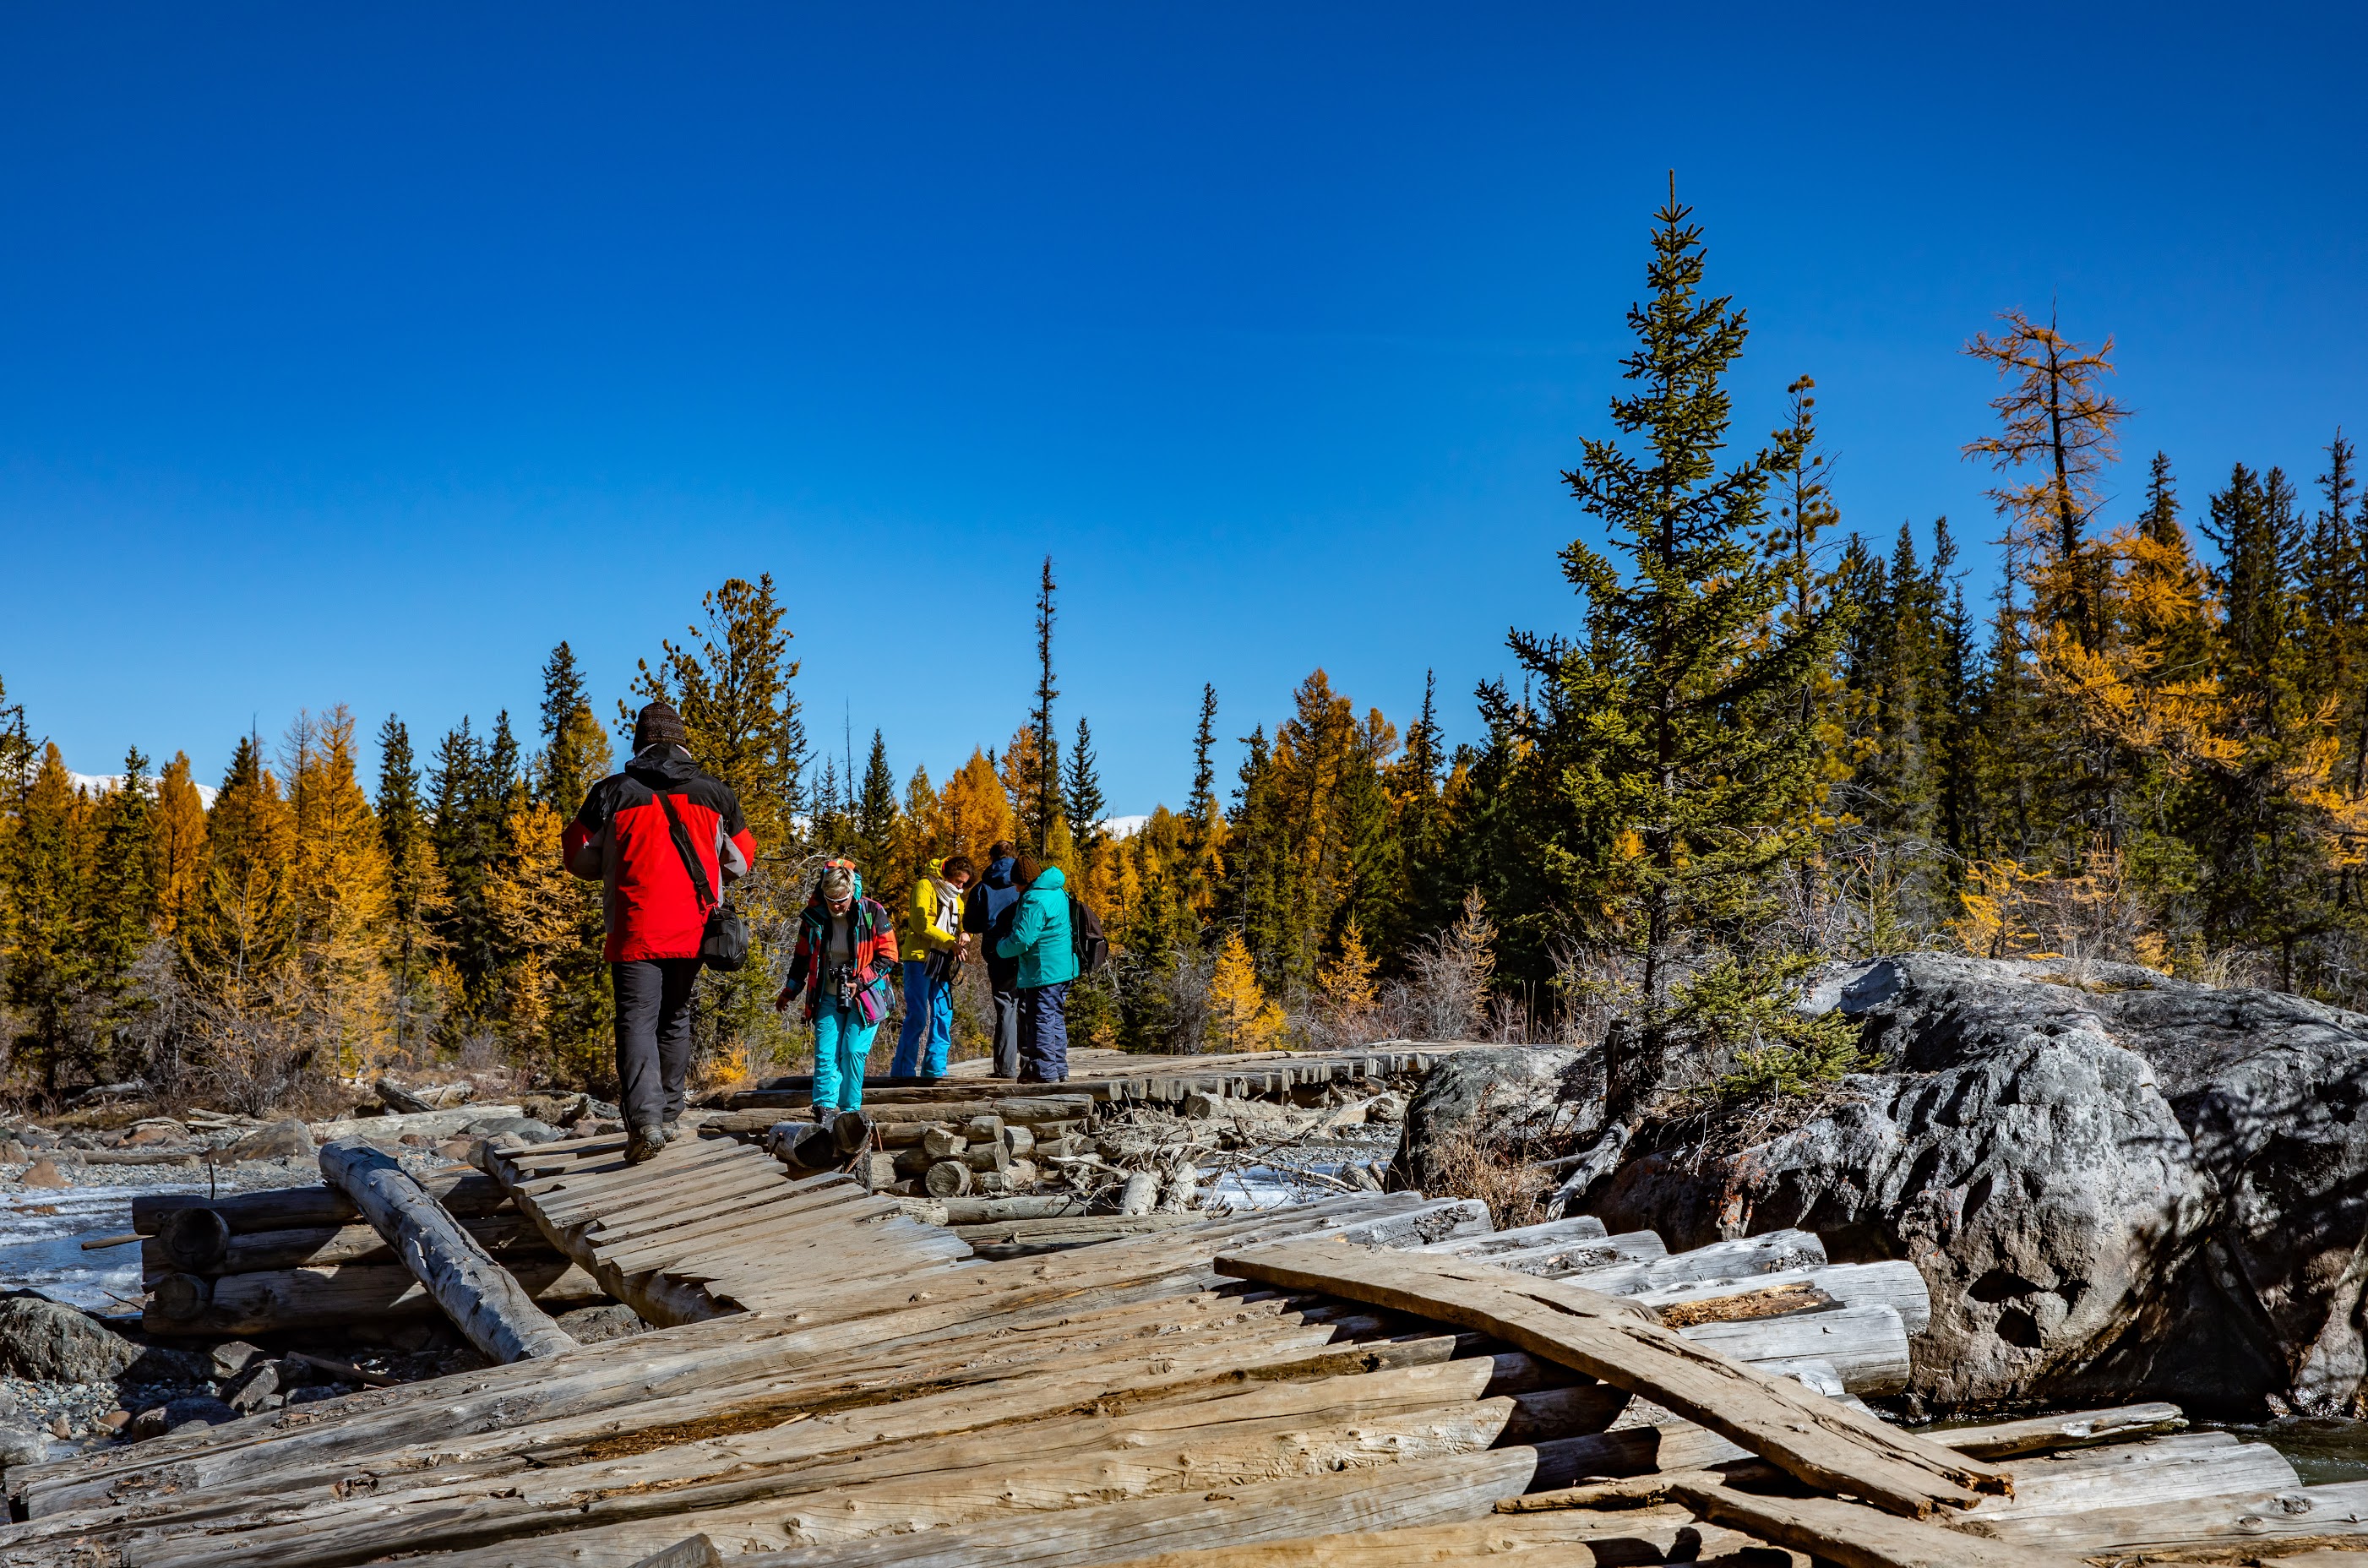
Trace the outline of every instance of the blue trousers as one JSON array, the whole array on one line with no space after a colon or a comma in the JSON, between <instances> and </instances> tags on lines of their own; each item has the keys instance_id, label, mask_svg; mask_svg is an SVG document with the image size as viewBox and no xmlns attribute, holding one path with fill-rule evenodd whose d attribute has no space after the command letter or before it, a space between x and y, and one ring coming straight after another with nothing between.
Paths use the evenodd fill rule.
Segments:
<instances>
[{"instance_id":1,"label":"blue trousers","mask_svg":"<svg viewBox=\"0 0 2368 1568\"><path fill-rule=\"evenodd\" d=\"M951 988L930 981L927 960L907 960L903 962L905 987L905 1015L891 1068L892 1076L943 1077L948 1068L951 1036L952 1014Z\"/></svg>"},{"instance_id":2,"label":"blue trousers","mask_svg":"<svg viewBox=\"0 0 2368 1568\"><path fill-rule=\"evenodd\" d=\"M864 1022L857 1005L826 998L820 1005L814 1018L815 1063L813 1102L817 1111L855 1109L860 1108L867 1057L879 1024Z\"/></svg>"},{"instance_id":3,"label":"blue trousers","mask_svg":"<svg viewBox=\"0 0 2368 1568\"><path fill-rule=\"evenodd\" d=\"M1018 1076L1020 1082L1063 1082L1068 1078L1067 1035L1064 1010L1068 982L1019 990L1019 1071Z\"/></svg>"}]
</instances>

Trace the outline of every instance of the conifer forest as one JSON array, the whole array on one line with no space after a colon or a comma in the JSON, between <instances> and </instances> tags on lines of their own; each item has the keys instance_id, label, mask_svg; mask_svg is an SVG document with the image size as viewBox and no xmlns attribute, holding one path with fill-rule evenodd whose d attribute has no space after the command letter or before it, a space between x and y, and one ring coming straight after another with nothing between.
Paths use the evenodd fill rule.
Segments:
<instances>
[{"instance_id":1,"label":"conifer forest","mask_svg":"<svg viewBox=\"0 0 2368 1568\"><path fill-rule=\"evenodd\" d=\"M784 596L757 560L720 581L622 692L593 692L564 642L543 665L540 711L474 716L438 736L332 706L243 738L218 780L134 749L108 788L79 788L43 733L40 692L0 688L0 1020L8 1094L49 1106L112 1082L261 1112L330 1079L399 1063L504 1064L550 1085L599 1088L614 1080L598 891L561 869L560 835L591 784L619 764L631 706L662 698L680 710L698 761L738 792L761 853L736 896L759 941L747 970L704 976L698 1070L707 1083L796 1067L804 1027L769 1004L819 859L845 855L893 912L930 858L1009 838L1062 868L1110 931L1114 962L1071 995L1074 1039L1146 1051L1318 1048L1384 1039L1607 1041L1615 1099L1671 1089L1719 1096L1799 1093L1851 1070L1853 1034L1788 1006L1817 962L1916 948L2136 964L2213 983L2253 983L2368 1007L2368 522L2349 440L2311 432L2317 471L2183 472L2177 453L2123 451L2110 326L2009 311L1968 327L1964 373L1992 384L1994 420L1963 434L1964 459L1991 475L1995 514L1860 532L1832 494L1811 368L1749 368L1791 385L1780 429L1740 430L1729 406L1748 336L1744 305L1722 294L1693 214L1673 201L1655 217L1619 394L1570 452L1567 619L1510 637L1499 678L1395 715L1360 706L1316 668L1290 691L1203 692L1196 732L1175 736L1176 801L1123 835L1110 825L1089 718L1061 700L1058 562L1044 561L1035 606L1039 686L1008 696L1020 722L942 777L892 771L893 736L824 745L808 733ZM984 995L962 995L957 1046L976 1052Z\"/></svg>"}]
</instances>

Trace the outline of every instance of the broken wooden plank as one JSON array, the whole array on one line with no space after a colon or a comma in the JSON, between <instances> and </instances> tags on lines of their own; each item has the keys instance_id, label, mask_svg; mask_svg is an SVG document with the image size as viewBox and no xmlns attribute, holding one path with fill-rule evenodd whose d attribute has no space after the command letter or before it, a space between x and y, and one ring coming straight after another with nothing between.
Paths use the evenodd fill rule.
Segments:
<instances>
[{"instance_id":1,"label":"broken wooden plank","mask_svg":"<svg viewBox=\"0 0 2368 1568\"><path fill-rule=\"evenodd\" d=\"M2178 1430L2188 1425L2179 1405L2166 1403L2150 1403L1955 1428L1928 1430L1928 1437L1979 1459L1996 1460L2046 1450L2114 1442Z\"/></svg>"},{"instance_id":2,"label":"broken wooden plank","mask_svg":"<svg viewBox=\"0 0 2368 1568\"><path fill-rule=\"evenodd\" d=\"M555 1355L579 1347L579 1343L537 1306L524 1284L507 1271L388 1154L358 1138L331 1142L318 1152L323 1176L346 1194L467 1339L487 1357L502 1363Z\"/></svg>"},{"instance_id":3,"label":"broken wooden plank","mask_svg":"<svg viewBox=\"0 0 2368 1568\"><path fill-rule=\"evenodd\" d=\"M1702 1476L1674 1478L1668 1494L1704 1519L1847 1568L2034 1568L2052 1563L2072 1568L2078 1558L2007 1545L1916 1519L1899 1517L1854 1502L1830 1497L1777 1497L1743 1493Z\"/></svg>"},{"instance_id":4,"label":"broken wooden plank","mask_svg":"<svg viewBox=\"0 0 2368 1568\"><path fill-rule=\"evenodd\" d=\"M1319 1290L1488 1334L1636 1393L1762 1456L1811 1486L1862 1496L1895 1513L1925 1517L1938 1506L1972 1506L1982 1494L2010 1492L2009 1479L1938 1444L1892 1429L1874 1418L1784 1381L1771 1378L1636 1314L1647 1310L1554 1280L1539 1280L1486 1265L1411 1254L1368 1255L1328 1243L1293 1241L1226 1253L1215 1259L1220 1273L1304 1290Z\"/></svg>"}]
</instances>

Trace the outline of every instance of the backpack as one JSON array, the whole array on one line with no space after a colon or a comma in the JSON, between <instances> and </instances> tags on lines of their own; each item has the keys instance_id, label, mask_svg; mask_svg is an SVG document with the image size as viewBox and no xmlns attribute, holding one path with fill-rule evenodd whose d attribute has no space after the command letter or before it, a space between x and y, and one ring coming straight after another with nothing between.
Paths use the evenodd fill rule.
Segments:
<instances>
[{"instance_id":1,"label":"backpack","mask_svg":"<svg viewBox=\"0 0 2368 1568\"><path fill-rule=\"evenodd\" d=\"M1072 949L1080 976L1095 973L1106 967L1109 960L1109 942L1099 917L1089 906L1070 894L1067 903Z\"/></svg>"}]
</instances>

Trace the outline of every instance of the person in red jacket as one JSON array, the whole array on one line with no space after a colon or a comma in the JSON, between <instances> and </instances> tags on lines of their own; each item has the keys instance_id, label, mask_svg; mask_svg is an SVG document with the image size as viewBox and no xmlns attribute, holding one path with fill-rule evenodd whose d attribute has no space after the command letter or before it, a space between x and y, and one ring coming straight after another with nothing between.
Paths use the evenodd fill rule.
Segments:
<instances>
[{"instance_id":1,"label":"person in red jacket","mask_svg":"<svg viewBox=\"0 0 2368 1568\"><path fill-rule=\"evenodd\" d=\"M622 771L596 784L563 836L564 861L571 874L603 882L604 956L610 965L615 1006L615 1045L621 1101L628 1126L627 1161L647 1161L672 1135L683 1108L692 1035L692 998L708 910L700 899L666 812L670 807L714 892L751 869L756 846L737 798L726 785L700 770L689 753L684 722L669 705L655 701L640 710L633 736L634 754Z\"/></svg>"}]
</instances>

